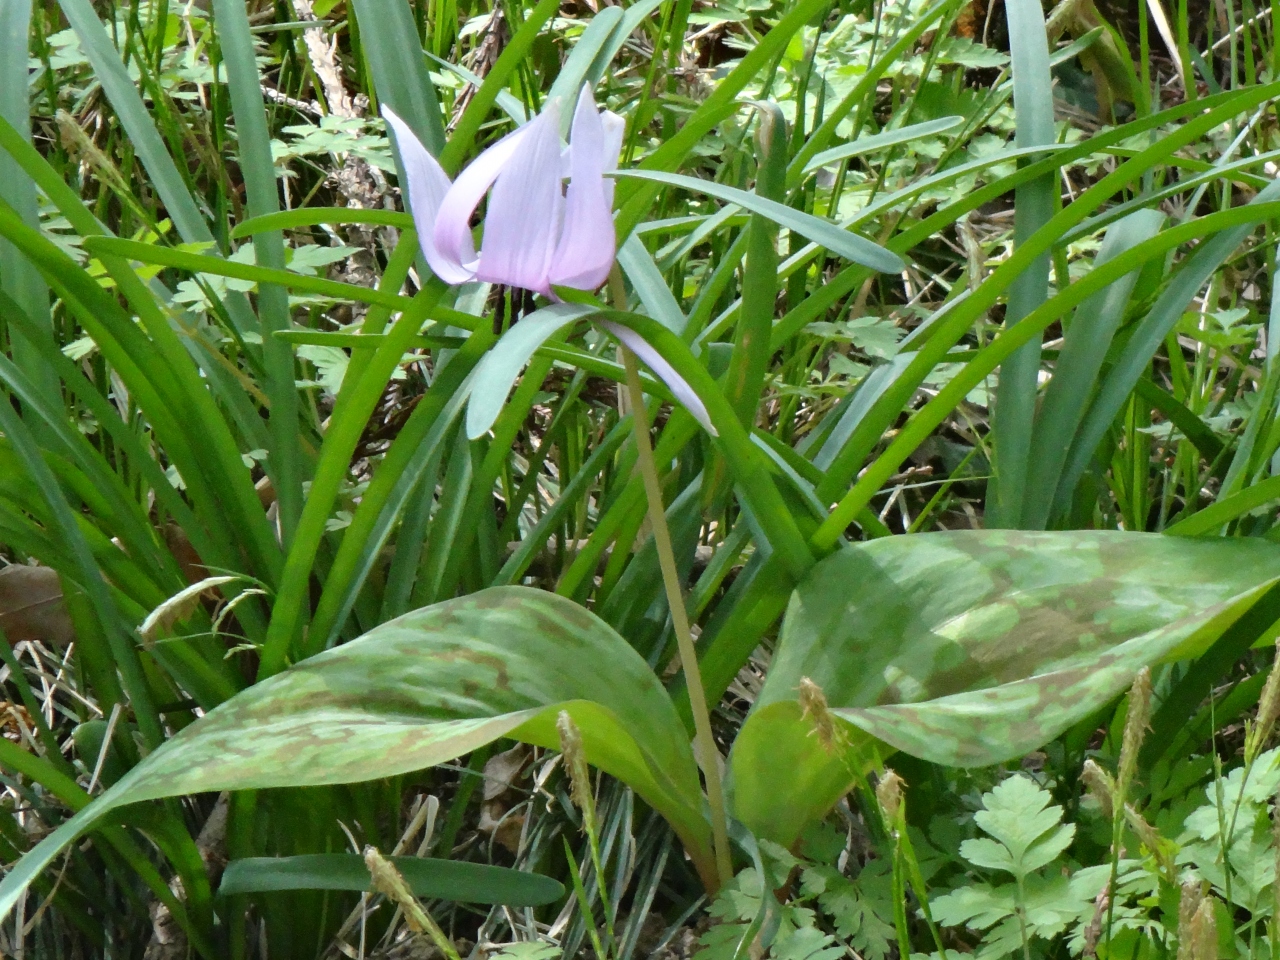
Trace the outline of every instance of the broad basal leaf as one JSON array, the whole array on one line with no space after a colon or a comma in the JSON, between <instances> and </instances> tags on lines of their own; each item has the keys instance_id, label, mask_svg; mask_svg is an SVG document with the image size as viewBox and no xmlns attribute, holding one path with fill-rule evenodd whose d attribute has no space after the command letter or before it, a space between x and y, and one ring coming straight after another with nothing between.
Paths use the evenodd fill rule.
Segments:
<instances>
[{"instance_id":1,"label":"broad basal leaf","mask_svg":"<svg viewBox=\"0 0 1280 960\"><path fill-rule=\"evenodd\" d=\"M761 835L790 846L806 823L826 812L877 751L900 750L943 765L991 765L1031 752L1122 693L1141 666L1200 654L1280 576L1280 547L1259 540L1189 539L1150 534L1088 531L1039 533L991 530L890 537L845 548L818 564L792 596L768 679L735 745L732 764L735 815ZM821 687L835 717L847 722L847 746L830 751L821 744L812 717L801 717L796 690L805 676ZM784 758L789 765L785 779L773 775Z\"/></svg>"},{"instance_id":2,"label":"broad basal leaf","mask_svg":"<svg viewBox=\"0 0 1280 960\"><path fill-rule=\"evenodd\" d=\"M39 844L11 870L0 885L0 916L6 915L32 880L61 850L120 806L138 801L199 792L355 782L409 772L458 757L505 735L543 746L558 747L555 716L567 709L581 731L588 761L624 781L669 820L704 876L714 878L697 772L687 734L669 697L647 664L619 635L588 611L566 599L529 588L505 586L435 605L386 623L357 640L307 660L239 694L166 742L108 791Z\"/></svg>"}]
</instances>

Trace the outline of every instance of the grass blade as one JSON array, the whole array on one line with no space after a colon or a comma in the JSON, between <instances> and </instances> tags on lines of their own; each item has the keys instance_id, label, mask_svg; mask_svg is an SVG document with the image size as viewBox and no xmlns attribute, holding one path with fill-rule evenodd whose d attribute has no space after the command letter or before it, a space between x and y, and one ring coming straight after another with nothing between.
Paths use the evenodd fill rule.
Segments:
<instances>
[{"instance_id":1,"label":"grass blade","mask_svg":"<svg viewBox=\"0 0 1280 960\"><path fill-rule=\"evenodd\" d=\"M302 484L309 472L303 460L299 434L299 412L293 352L290 346L271 335L291 327L287 291L272 284L259 286L257 302L269 411L270 446L266 465L276 493L282 545L288 550L301 511ZM279 211L278 188L254 47L245 4L236 0L214 0L213 7L236 125L241 175L244 179L247 215L258 218ZM269 269L285 269L283 238L279 231L258 231L253 239L257 263Z\"/></svg>"},{"instance_id":2,"label":"grass blade","mask_svg":"<svg viewBox=\"0 0 1280 960\"><path fill-rule=\"evenodd\" d=\"M0 6L0 114L29 142L31 138L27 56L32 7L31 0L12 0ZM52 324L48 291L38 271L7 241L0 240L0 287L19 304L28 317L46 327ZM0 153L0 196L32 227L38 226L37 200L33 184L7 153ZM40 393L49 400L59 400L57 378L38 361L35 351L21 332L11 334L13 356L20 366L30 372Z\"/></svg>"},{"instance_id":3,"label":"grass blade","mask_svg":"<svg viewBox=\"0 0 1280 960\"><path fill-rule=\"evenodd\" d=\"M432 154L439 157L445 147L445 133L439 102L429 74L409 4L401 0L351 0L351 9L358 22L363 50L371 73L377 100L393 109L410 127Z\"/></svg>"},{"instance_id":4,"label":"grass blade","mask_svg":"<svg viewBox=\"0 0 1280 960\"><path fill-rule=\"evenodd\" d=\"M1029 341L1026 347L1014 355L1001 368L992 421L992 441L995 447L994 476L988 487L987 526L1019 527L1022 523L1032 440L1040 356L1039 343ZM1022 149L1055 143L1052 86L1044 15L1039 0L1009 0L1006 4L1011 49L1016 123L1015 144ZM1046 174L1019 186L1015 192L1014 247L1023 245L1052 218L1054 211L1056 175ZM1049 255L1047 250L1032 261L1010 285L1005 315L1005 329L1011 328L1044 302L1048 295Z\"/></svg>"},{"instance_id":5,"label":"grass blade","mask_svg":"<svg viewBox=\"0 0 1280 960\"><path fill-rule=\"evenodd\" d=\"M1036 421L1022 523L1024 529L1045 529L1070 444L1087 410L1110 345L1123 317L1138 276L1133 272L1080 306L1066 335L1054 373ZM1138 211L1111 227L1095 260L1095 267L1155 236L1166 220L1164 214L1155 210Z\"/></svg>"}]
</instances>

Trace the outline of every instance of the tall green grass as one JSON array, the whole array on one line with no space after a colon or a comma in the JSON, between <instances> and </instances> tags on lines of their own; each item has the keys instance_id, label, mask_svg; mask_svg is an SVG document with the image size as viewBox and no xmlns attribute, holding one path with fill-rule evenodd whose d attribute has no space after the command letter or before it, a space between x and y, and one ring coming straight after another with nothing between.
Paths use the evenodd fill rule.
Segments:
<instances>
[{"instance_id":1,"label":"tall green grass","mask_svg":"<svg viewBox=\"0 0 1280 960\"><path fill-rule=\"evenodd\" d=\"M6 861L84 802L94 769L124 768L234 693L413 608L499 584L533 583L589 606L660 670L676 650L613 341L585 322L540 343L520 378L484 376L495 336L493 290L447 288L430 278L393 185L400 181L375 108L390 105L453 172L551 97L570 97L583 81L629 123L616 204L624 301L636 327L691 384L716 398L717 442L647 377L662 492L708 699L726 724L792 593L813 563L850 541L940 528L1115 529L1264 537L1274 534L1277 381L1269 301L1274 267L1275 47L1270 24L1233 5L1229 37L1198 34L1186 4L1173 11L1168 51L1143 18L1116 49L1143 85L1112 124L1076 126L1062 119L1067 70L1114 35L1103 28L1048 44L1039 5L1009 2L994 48L974 44L961 1L696 6L681 0L599 8L366 0L313 4L363 118L343 134L309 107L320 89L296 4L14 3L0 4L0 384L0 539L7 561L45 565L58 573L77 642L70 665L49 685L40 646L19 647L8 682L31 685L34 749L0 740L8 804L0 812ZM164 900L193 949L208 956L321 955L359 898L319 891L221 899L207 878L196 839L213 803L201 798L130 810L36 886L7 941L39 956L138 955L153 934L147 903ZM236 795L224 848L235 858L393 847L419 793L439 794L445 807L437 855L478 856L469 805L484 758L462 773L424 772L366 785ZM603 872L583 877L587 903L662 903L673 917L700 894L659 826L615 783L601 792ZM798 214L826 219L901 256L906 270L883 275L805 237ZM573 815L529 803L518 863L567 877L556 835ZM1186 675L1223 677L1269 624L1242 627ZM1154 722L1170 732L1198 714L1204 686L1176 686ZM507 391L487 436L467 439L466 403ZM1154 90L1152 55L1204 83L1207 91ZM487 935L526 939L547 914L488 918ZM568 956L588 937L584 915L570 902L556 933ZM116 717L101 755L72 748L73 731ZM362 208L334 174L367 176L380 207ZM378 275L374 286L348 282L348 241ZM636 951L643 910L618 927L619 958ZM222 576L196 603L173 602L187 586ZM157 609L162 629L144 639L137 628ZM390 921L385 909L365 925L375 939Z\"/></svg>"}]
</instances>

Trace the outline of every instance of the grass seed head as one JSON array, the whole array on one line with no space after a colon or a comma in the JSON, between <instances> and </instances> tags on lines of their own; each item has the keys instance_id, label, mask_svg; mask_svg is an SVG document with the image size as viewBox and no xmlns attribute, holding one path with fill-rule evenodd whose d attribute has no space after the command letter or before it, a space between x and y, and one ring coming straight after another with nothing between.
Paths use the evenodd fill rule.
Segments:
<instances>
[{"instance_id":1,"label":"grass seed head","mask_svg":"<svg viewBox=\"0 0 1280 960\"><path fill-rule=\"evenodd\" d=\"M1200 902L1191 922L1192 960L1218 960L1217 928L1213 897L1205 897Z\"/></svg>"},{"instance_id":2,"label":"grass seed head","mask_svg":"<svg viewBox=\"0 0 1280 960\"><path fill-rule=\"evenodd\" d=\"M413 932L429 936L440 953L448 960L460 960L455 945L418 901L408 884L393 862L386 858L371 844L364 848L363 855L365 863L370 872L373 887L403 911L408 926Z\"/></svg>"},{"instance_id":3,"label":"grass seed head","mask_svg":"<svg viewBox=\"0 0 1280 960\"><path fill-rule=\"evenodd\" d=\"M1276 642L1276 659L1273 663L1260 698L1256 720L1248 729L1246 736L1245 753L1246 763L1251 763L1262 750L1270 739L1280 716L1280 640Z\"/></svg>"},{"instance_id":4,"label":"grass seed head","mask_svg":"<svg viewBox=\"0 0 1280 960\"><path fill-rule=\"evenodd\" d=\"M1145 666L1138 672L1130 691L1127 716L1123 735L1119 765L1118 788L1118 800L1121 804L1128 799L1128 789L1132 784L1136 773L1139 754L1150 722L1152 693L1150 669Z\"/></svg>"},{"instance_id":5,"label":"grass seed head","mask_svg":"<svg viewBox=\"0 0 1280 960\"><path fill-rule=\"evenodd\" d=\"M1171 880L1175 874L1175 865L1169 851L1169 847L1154 827L1131 805L1125 804L1125 818L1142 843Z\"/></svg>"},{"instance_id":6,"label":"grass seed head","mask_svg":"<svg viewBox=\"0 0 1280 960\"><path fill-rule=\"evenodd\" d=\"M833 754L841 743L839 730L831 713L825 694L820 686L807 677L802 677L799 684L799 701L804 716L810 718L814 725L814 732L827 754Z\"/></svg>"},{"instance_id":7,"label":"grass seed head","mask_svg":"<svg viewBox=\"0 0 1280 960\"><path fill-rule=\"evenodd\" d=\"M580 731L568 712L561 710L557 717L557 725L565 769L570 781L570 791L573 802L583 813L585 818L594 818L594 797Z\"/></svg>"},{"instance_id":8,"label":"grass seed head","mask_svg":"<svg viewBox=\"0 0 1280 960\"><path fill-rule=\"evenodd\" d=\"M1090 758L1084 762L1081 778L1090 794L1098 803L1105 818L1109 820L1113 818L1115 808L1114 803L1116 788L1115 781L1107 771Z\"/></svg>"},{"instance_id":9,"label":"grass seed head","mask_svg":"<svg viewBox=\"0 0 1280 960\"><path fill-rule=\"evenodd\" d=\"M902 803L902 789L906 782L892 769L886 769L885 773L879 780L876 786L876 797L887 824L892 830L897 822Z\"/></svg>"}]
</instances>

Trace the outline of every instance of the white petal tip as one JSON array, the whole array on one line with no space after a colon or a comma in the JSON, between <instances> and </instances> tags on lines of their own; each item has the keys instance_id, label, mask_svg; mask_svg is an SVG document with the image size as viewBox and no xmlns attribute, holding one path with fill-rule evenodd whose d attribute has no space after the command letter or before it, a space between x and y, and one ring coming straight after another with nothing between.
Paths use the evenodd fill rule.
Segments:
<instances>
[{"instance_id":1,"label":"white petal tip","mask_svg":"<svg viewBox=\"0 0 1280 960\"><path fill-rule=\"evenodd\" d=\"M650 344L634 331L620 324L602 320L601 325L618 340L645 362L650 369L669 389L679 405L683 406L712 437L719 436L704 404L692 387Z\"/></svg>"}]
</instances>

